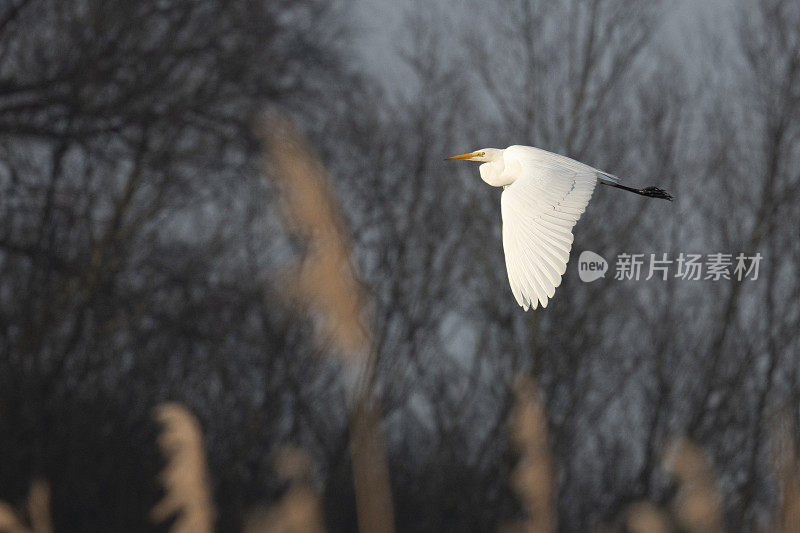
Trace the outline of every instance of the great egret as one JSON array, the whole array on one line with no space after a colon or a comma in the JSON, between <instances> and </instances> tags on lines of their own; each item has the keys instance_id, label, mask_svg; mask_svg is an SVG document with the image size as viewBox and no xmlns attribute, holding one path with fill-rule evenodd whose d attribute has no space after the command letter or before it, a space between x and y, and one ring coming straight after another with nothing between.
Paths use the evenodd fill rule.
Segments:
<instances>
[{"instance_id":1,"label":"great egret","mask_svg":"<svg viewBox=\"0 0 800 533\"><path fill-rule=\"evenodd\" d=\"M597 182L648 197L672 200L671 195L656 187L637 189L621 185L617 177L564 156L533 147L517 145L504 149L486 148L445 159L483 162L479 169L481 177L489 185L504 188L501 198L501 211L503 223L503 245L510 286L518 304L526 311L540 304L544 309L559 285L566 268L573 240L572 229L587 206Z\"/></svg>"}]
</instances>

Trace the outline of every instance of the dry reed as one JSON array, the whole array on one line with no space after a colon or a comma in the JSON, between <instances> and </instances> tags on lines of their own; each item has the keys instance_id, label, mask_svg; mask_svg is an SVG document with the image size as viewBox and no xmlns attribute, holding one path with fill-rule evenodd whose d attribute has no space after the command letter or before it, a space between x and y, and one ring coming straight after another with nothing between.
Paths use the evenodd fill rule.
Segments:
<instances>
[{"instance_id":1,"label":"dry reed","mask_svg":"<svg viewBox=\"0 0 800 533\"><path fill-rule=\"evenodd\" d=\"M177 516L169 531L176 533L209 533L213 530L215 519L215 511L207 468L205 451L200 425L192 413L182 405L174 403L167 403L156 407L155 417L162 425L163 429L158 438L158 443L168 463L159 477L165 489L165 497L151 510L151 518L154 523L161 523L171 517Z\"/></svg>"},{"instance_id":2,"label":"dry reed","mask_svg":"<svg viewBox=\"0 0 800 533\"><path fill-rule=\"evenodd\" d=\"M278 184L285 202L285 215L289 226L307 242L307 248L287 286L287 294L318 319L320 342L330 344L344 363L349 412L350 449L359 526L362 531L391 533L394 529L394 515L379 406L374 394L375 380L375 357L372 337L366 323L366 292L355 271L351 258L351 247L343 219L326 170L308 143L290 121L276 112L259 123L257 130L265 147L264 162L265 172Z\"/></svg>"},{"instance_id":3,"label":"dry reed","mask_svg":"<svg viewBox=\"0 0 800 533\"><path fill-rule=\"evenodd\" d=\"M0 501L0 533L27 533L30 531L25 525L12 506L4 502Z\"/></svg>"},{"instance_id":4,"label":"dry reed","mask_svg":"<svg viewBox=\"0 0 800 533\"><path fill-rule=\"evenodd\" d=\"M280 501L268 509L258 509L247 518L244 529L245 533L322 533L324 530L320 497L311 480L312 459L305 451L295 448L286 448L279 453L275 462L276 469L281 476L289 481L289 488Z\"/></svg>"},{"instance_id":5,"label":"dry reed","mask_svg":"<svg viewBox=\"0 0 800 533\"><path fill-rule=\"evenodd\" d=\"M672 528L668 514L663 510L647 502L641 502L629 506L626 512L625 526L627 531L631 533L670 533Z\"/></svg>"},{"instance_id":6,"label":"dry reed","mask_svg":"<svg viewBox=\"0 0 800 533\"><path fill-rule=\"evenodd\" d=\"M715 477L712 466L701 449L687 439L679 439L671 447L667 455L666 466L679 485L679 490L672 504L673 514L678 525L684 530L690 533L714 533L723 531L723 523L721 511L721 499L716 488Z\"/></svg>"},{"instance_id":7,"label":"dry reed","mask_svg":"<svg viewBox=\"0 0 800 533\"><path fill-rule=\"evenodd\" d=\"M796 437L797 433L797 428L789 414L782 413L774 424L772 437L773 449L773 467L780 491L779 500L771 530L777 533L794 533L800 531L800 466L797 455L798 453Z\"/></svg>"},{"instance_id":8,"label":"dry reed","mask_svg":"<svg viewBox=\"0 0 800 533\"><path fill-rule=\"evenodd\" d=\"M548 440L547 421L543 404L534 381L531 377L524 377L517 383L515 392L516 396L512 417L512 438L520 454L520 459L511 477L511 483L526 513L526 519L522 522L506 527L506 531L523 531L529 533L542 533L554 531L556 526L553 459Z\"/></svg>"},{"instance_id":9,"label":"dry reed","mask_svg":"<svg viewBox=\"0 0 800 533\"><path fill-rule=\"evenodd\" d=\"M23 520L10 504L0 501L0 533L51 533L53 529L50 513L50 488L47 482L40 480L34 480L30 487L27 502L27 511L30 522L30 527L26 526Z\"/></svg>"},{"instance_id":10,"label":"dry reed","mask_svg":"<svg viewBox=\"0 0 800 533\"><path fill-rule=\"evenodd\" d=\"M679 439L671 446L665 458L665 465L677 482L679 490L671 505L671 514L647 502L640 502L629 506L625 513L626 530L631 532L652 533L670 532L676 529L690 533L698 532L719 532L724 531L722 513L722 499L716 487L713 469L702 450L687 439ZM782 412L773 426L772 443L773 473L779 489L779 497L771 524L767 531L778 533L800 533L800 465L796 439L797 429L790 416Z\"/></svg>"},{"instance_id":11,"label":"dry reed","mask_svg":"<svg viewBox=\"0 0 800 533\"><path fill-rule=\"evenodd\" d=\"M307 242L307 250L286 287L290 295L299 299L301 304L314 310L321 319L323 341L332 341L339 355L363 357L372 343L365 322L364 311L366 302L365 293L352 265L348 235L338 209L338 203L330 187L327 172L307 142L288 120L276 113L261 122L259 132L267 149L264 160L265 170L279 186L286 207L285 214L290 227Z\"/></svg>"}]
</instances>

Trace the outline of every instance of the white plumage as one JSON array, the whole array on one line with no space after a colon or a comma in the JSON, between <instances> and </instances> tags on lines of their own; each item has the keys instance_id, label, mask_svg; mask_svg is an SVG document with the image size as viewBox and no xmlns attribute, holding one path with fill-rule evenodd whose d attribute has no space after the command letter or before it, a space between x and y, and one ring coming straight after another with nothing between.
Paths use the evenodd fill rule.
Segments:
<instances>
[{"instance_id":1,"label":"white plumage","mask_svg":"<svg viewBox=\"0 0 800 533\"><path fill-rule=\"evenodd\" d=\"M598 181L647 195L643 192L616 185L618 181L616 177L566 157L533 147L515 145L503 150L488 148L447 159L463 159L483 162L479 169L482 179L491 185L504 187L501 200L501 208L503 223L503 245L510 286L518 304L526 311L539 305L546 307L565 273L573 241L572 229L584 211Z\"/></svg>"},{"instance_id":2,"label":"white plumage","mask_svg":"<svg viewBox=\"0 0 800 533\"><path fill-rule=\"evenodd\" d=\"M504 151L505 165L519 162L520 170L515 180L503 190L501 202L503 224L503 244L510 285L517 302L526 310L537 307L537 301L544 309L560 284L568 262L573 240L572 229L584 211L591 197L598 178L598 171L568 158L530 147L512 146Z\"/></svg>"}]
</instances>

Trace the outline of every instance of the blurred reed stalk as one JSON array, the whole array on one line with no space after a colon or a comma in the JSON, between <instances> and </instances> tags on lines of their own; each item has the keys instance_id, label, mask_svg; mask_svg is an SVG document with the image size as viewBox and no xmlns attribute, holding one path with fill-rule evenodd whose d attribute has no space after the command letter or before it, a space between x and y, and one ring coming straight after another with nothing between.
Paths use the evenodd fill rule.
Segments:
<instances>
[{"instance_id":1,"label":"blurred reed stalk","mask_svg":"<svg viewBox=\"0 0 800 533\"><path fill-rule=\"evenodd\" d=\"M665 457L665 466L675 479L679 490L672 502L670 513L647 502L640 502L627 507L625 524L626 530L635 533L665 533L676 531L691 533L722 532L724 528L722 513L722 499L717 489L712 466L700 448L686 438L674 441ZM784 411L776 415L776 421L773 425L772 444L773 473L779 489L779 496L772 522L767 531L778 533L800 533L800 464L797 445L797 426L791 416Z\"/></svg>"},{"instance_id":2,"label":"blurred reed stalk","mask_svg":"<svg viewBox=\"0 0 800 533\"><path fill-rule=\"evenodd\" d=\"M512 474L511 483L526 513L525 521L502 528L507 532L544 533L555 531L556 527L555 492L555 480L553 459L548 439L547 421L543 403L540 397L535 381L526 375L517 382L515 390L515 402L512 414L511 425L512 439L520 455L520 459Z\"/></svg>"},{"instance_id":3,"label":"blurred reed stalk","mask_svg":"<svg viewBox=\"0 0 800 533\"><path fill-rule=\"evenodd\" d=\"M722 500L717 490L713 468L702 450L687 438L681 438L673 441L666 449L663 459L663 467L673 477L677 490L675 496L661 508L647 501L634 503L628 506L621 516L625 531L632 533L669 533L679 531L685 533L714 533L723 531ZM608 526L607 531L615 531L618 529Z\"/></svg>"},{"instance_id":4,"label":"blurred reed stalk","mask_svg":"<svg viewBox=\"0 0 800 533\"><path fill-rule=\"evenodd\" d=\"M797 436L798 428L790 414L786 412L781 412L773 426L772 438L773 448L772 452L774 472L780 489L778 505L771 530L777 533L792 533L800 531L800 465L798 461Z\"/></svg>"},{"instance_id":5,"label":"blurred reed stalk","mask_svg":"<svg viewBox=\"0 0 800 533\"><path fill-rule=\"evenodd\" d=\"M169 531L173 533L211 533L214 528L216 514L208 472L201 428L196 418L188 409L178 403L167 403L157 407L155 411L155 419L162 424L163 429L158 438L158 443L168 463L159 477L165 489L165 496L151 511L151 520L158 525L173 516L177 516Z\"/></svg>"},{"instance_id":6,"label":"blurred reed stalk","mask_svg":"<svg viewBox=\"0 0 800 533\"><path fill-rule=\"evenodd\" d=\"M640 502L629 506L626 512L625 524L627 532L634 533L670 533L673 529L668 514L663 510L648 502Z\"/></svg>"},{"instance_id":7,"label":"blurred reed stalk","mask_svg":"<svg viewBox=\"0 0 800 533\"><path fill-rule=\"evenodd\" d=\"M30 522L30 527L26 526L22 518L11 505L0 500L0 533L52 533L53 529L50 513L50 488L47 482L40 480L34 480L30 487L27 502L27 516Z\"/></svg>"},{"instance_id":8,"label":"blurred reed stalk","mask_svg":"<svg viewBox=\"0 0 800 533\"><path fill-rule=\"evenodd\" d=\"M320 342L330 346L343 363L348 398L350 445L359 528L366 532L393 532L394 516L379 404L375 394L376 376L374 343L366 320L367 302L366 292L355 271L351 257L351 246L342 216L326 170L307 141L288 119L275 111L264 116L256 128L265 149L263 160L264 172L279 186L284 202L284 214L289 228L305 240L307 247L287 285L286 296L299 308L316 318Z\"/></svg>"},{"instance_id":9,"label":"blurred reed stalk","mask_svg":"<svg viewBox=\"0 0 800 533\"><path fill-rule=\"evenodd\" d=\"M245 522L244 533L321 533L325 530L323 522L320 497L312 482L312 459L305 451L295 448L286 448L278 454L275 461L275 470L289 482L289 488L279 502L268 509L260 509L250 514Z\"/></svg>"},{"instance_id":10,"label":"blurred reed stalk","mask_svg":"<svg viewBox=\"0 0 800 533\"><path fill-rule=\"evenodd\" d=\"M678 525L685 531L692 533L721 533L723 529L721 498L717 490L715 476L712 466L703 452L699 447L687 439L678 439L670 448L666 457L666 466L678 484L679 490L673 502L673 514Z\"/></svg>"}]
</instances>

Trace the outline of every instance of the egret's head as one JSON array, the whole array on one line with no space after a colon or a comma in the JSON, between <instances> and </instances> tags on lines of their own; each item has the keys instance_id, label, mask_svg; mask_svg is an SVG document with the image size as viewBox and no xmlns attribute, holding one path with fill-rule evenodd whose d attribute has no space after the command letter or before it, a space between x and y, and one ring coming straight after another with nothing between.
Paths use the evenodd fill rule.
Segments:
<instances>
[{"instance_id":1,"label":"egret's head","mask_svg":"<svg viewBox=\"0 0 800 533\"><path fill-rule=\"evenodd\" d=\"M492 148L485 148L476 151L460 155L458 155L446 158L445 160L466 160L480 162L491 162L501 158L503 150Z\"/></svg>"}]
</instances>

